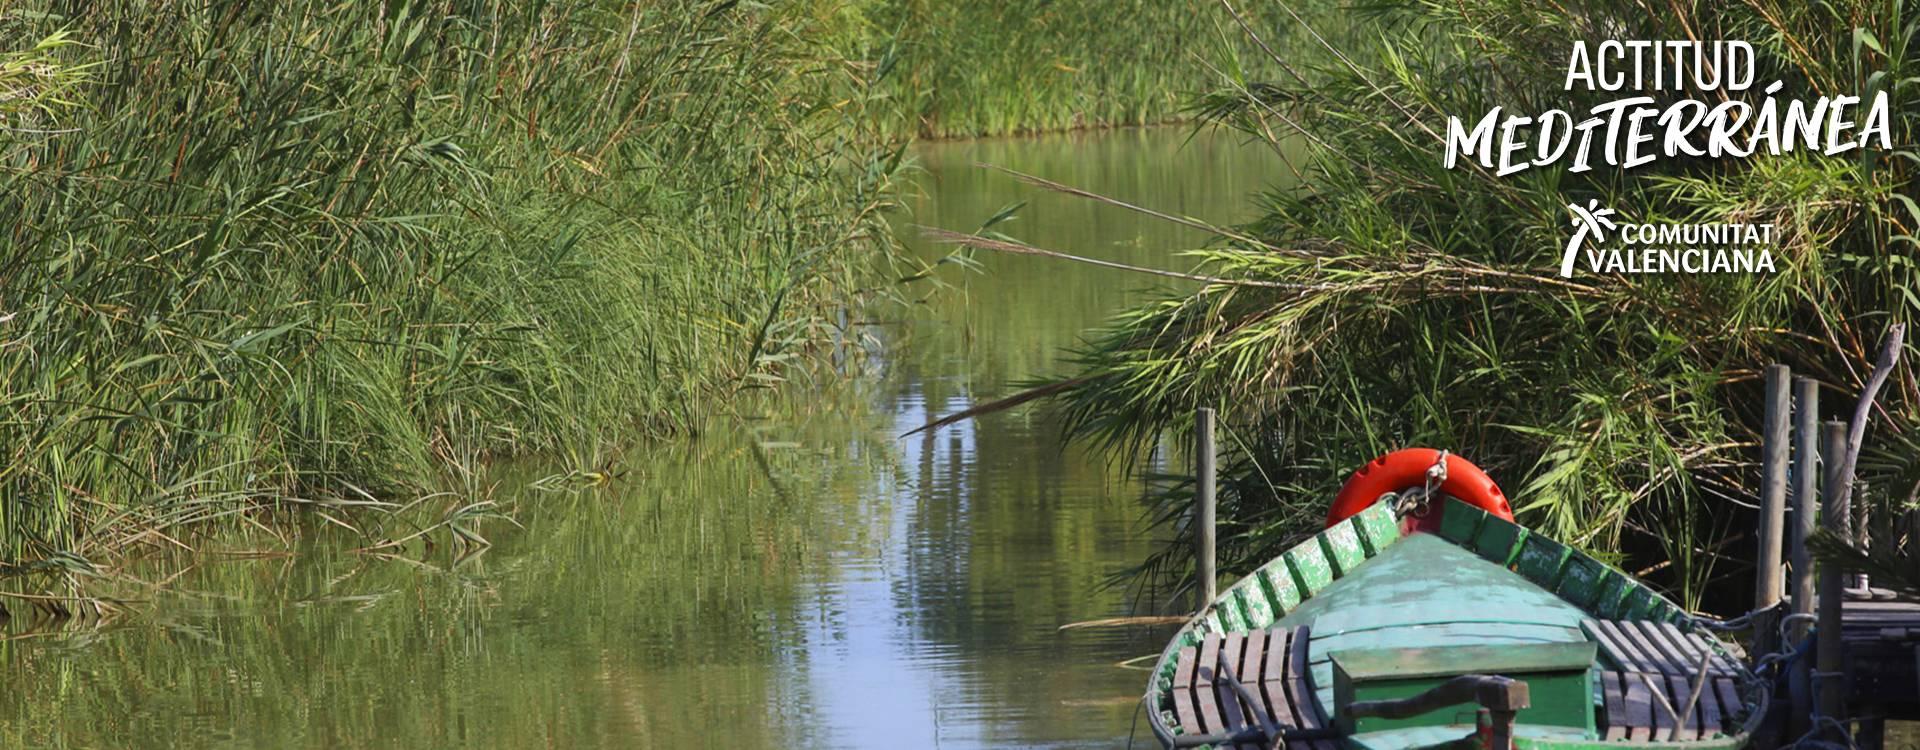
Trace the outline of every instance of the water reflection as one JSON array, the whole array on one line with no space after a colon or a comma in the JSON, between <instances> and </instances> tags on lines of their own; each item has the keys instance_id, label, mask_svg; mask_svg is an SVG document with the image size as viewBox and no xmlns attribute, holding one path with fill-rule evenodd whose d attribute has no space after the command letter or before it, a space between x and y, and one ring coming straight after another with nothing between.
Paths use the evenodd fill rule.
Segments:
<instances>
[{"instance_id":1,"label":"water reflection","mask_svg":"<svg viewBox=\"0 0 1920 750\"><path fill-rule=\"evenodd\" d=\"M0 698L0 747L205 747L466 748L714 746L743 747L1116 747L1124 744L1144 677L1115 663L1155 651L1165 634L1134 629L1058 632L1059 624L1132 613L1128 593L1102 587L1111 573L1137 562L1153 544L1139 526L1138 487L1102 457L1059 447L1045 413L1024 409L902 439L908 429L1057 369L1060 350L1151 283L1114 271L1014 257L980 256L984 271L912 312L908 325L884 328L885 374L765 407L766 419L717 426L696 443L640 446L617 458L621 480L577 493L511 490L558 469L536 461L501 469L500 486L524 528L488 527L495 548L459 563L445 547L394 560L344 551L351 543L320 528L299 556L267 558L238 554L152 560L125 593L151 602L110 629L0 642L12 689ZM1170 131L1128 131L1047 139L938 144L923 149L924 191L912 202L915 222L967 230L1014 201L1030 202L1002 231L1041 246L1144 265L1185 266L1166 251L1204 241L1196 233L1035 190L971 164L984 160L1200 218L1231 219L1277 161L1233 142ZM206 546L217 552L243 553L271 543L241 535Z\"/></svg>"}]
</instances>

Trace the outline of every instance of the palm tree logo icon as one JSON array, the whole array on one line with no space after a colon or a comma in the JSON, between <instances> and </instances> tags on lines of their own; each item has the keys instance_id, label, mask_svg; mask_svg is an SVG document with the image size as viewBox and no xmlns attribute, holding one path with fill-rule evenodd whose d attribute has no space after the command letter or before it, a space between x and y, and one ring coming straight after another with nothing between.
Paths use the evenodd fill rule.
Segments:
<instances>
[{"instance_id":1,"label":"palm tree logo icon","mask_svg":"<svg viewBox=\"0 0 1920 750\"><path fill-rule=\"evenodd\" d=\"M1616 213L1612 208L1600 208L1597 199L1591 199L1585 208L1576 203L1570 203L1566 206L1572 214L1571 222L1574 232L1566 247L1559 272L1561 277L1570 277L1579 248L1589 238L1596 244L1606 241L1607 233L1617 227L1611 218Z\"/></svg>"}]
</instances>

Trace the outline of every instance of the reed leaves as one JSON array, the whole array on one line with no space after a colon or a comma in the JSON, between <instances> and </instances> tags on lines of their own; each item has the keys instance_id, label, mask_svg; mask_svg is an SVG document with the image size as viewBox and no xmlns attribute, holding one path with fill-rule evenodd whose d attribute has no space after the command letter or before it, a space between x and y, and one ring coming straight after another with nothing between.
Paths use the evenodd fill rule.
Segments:
<instances>
[{"instance_id":1,"label":"reed leaves","mask_svg":"<svg viewBox=\"0 0 1920 750\"><path fill-rule=\"evenodd\" d=\"M962 137L1171 122L1190 119L1186 99L1211 87L1213 63L1244 64L1255 75L1277 71L1269 59L1254 54L1257 47L1222 14L1208 13L1208 3L1149 0L1053 0L1049 2L943 2L923 0L888 0L873 9L873 24L885 33L881 64L891 70L885 87L915 133L933 137ZM1256 2L1247 12L1268 27L1283 16L1276 6Z\"/></svg>"},{"instance_id":2,"label":"reed leaves","mask_svg":"<svg viewBox=\"0 0 1920 750\"><path fill-rule=\"evenodd\" d=\"M1 49L0 78L0 376L0 562L18 567L76 552L94 556L190 540L194 525L312 507L331 515L407 505L459 480L471 463L495 455L591 442L616 431L681 429L698 421L702 404L765 377L793 377L892 246L879 219L899 157L871 109L870 72L815 40L856 29L846 3L551 4L534 0L333 2L106 2L0 6ZM496 514L483 498L467 498L435 523L461 544L484 544L477 525Z\"/></svg>"},{"instance_id":3,"label":"reed leaves","mask_svg":"<svg viewBox=\"0 0 1920 750\"><path fill-rule=\"evenodd\" d=\"M1307 32L1272 60L1289 74L1260 79L1223 70L1222 86L1195 105L1203 117L1275 145L1274 168L1305 171L1305 187L1261 196L1261 215L1203 248L1186 248L1196 275L1226 279L1127 310L1080 351L1057 400L1078 436L1139 450L1152 448L1164 430L1183 431L1195 406L1214 406L1238 436L1222 479L1223 569L1248 571L1318 524L1317 512L1354 467L1396 446L1447 447L1488 469L1513 495L1523 521L1559 538L1659 567L1675 593L1698 605L1716 580L1746 572L1712 543L1752 524L1760 366L1779 361L1820 380L1835 404L1858 391L1881 331L1920 312L1920 281L1912 256L1916 105L1911 89L1912 4L1880 1L1817 5L1763 2L1647 12L1636 4L1603 0L1548 7L1512 0L1460 2L1384 2L1356 7L1364 43ZM1448 115L1477 116L1497 104L1527 112L1558 107L1580 112L1615 95L1565 90L1563 73L1575 39L1750 39L1760 51L1757 89L1778 78L1789 96L1888 90L1894 101L1893 150L1844 155L1664 160L1634 169L1572 172L1562 163L1499 179L1473 166L1445 169L1439 136ZM1777 227L1774 274L1557 274L1570 201L1629 209L1643 223L1771 222ZM1918 453L1888 449L1862 462L1872 503L1908 505ZM1920 429L1920 381L1906 369L1884 396L1886 445L1906 445ZM1174 485L1159 498L1154 516L1168 526L1183 523L1188 494ZM1145 571L1186 575L1186 545L1172 543ZM1278 145L1305 142L1311 161L1290 163Z\"/></svg>"}]
</instances>

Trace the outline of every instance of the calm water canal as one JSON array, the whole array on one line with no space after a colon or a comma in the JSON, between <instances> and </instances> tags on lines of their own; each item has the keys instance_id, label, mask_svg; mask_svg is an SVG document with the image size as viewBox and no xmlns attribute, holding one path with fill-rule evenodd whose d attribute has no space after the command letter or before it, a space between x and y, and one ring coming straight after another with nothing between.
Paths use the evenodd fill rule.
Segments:
<instances>
[{"instance_id":1,"label":"calm water canal","mask_svg":"<svg viewBox=\"0 0 1920 750\"><path fill-rule=\"evenodd\" d=\"M491 525L492 550L457 563L444 546L415 561L352 554L335 538L295 556L261 556L239 546L138 571L139 613L101 629L35 631L16 622L0 647L8 669L0 710L0 747L443 748L632 747L1124 747L1144 675L1116 663L1157 651L1166 630L1056 631L1064 623L1134 613L1128 593L1103 584L1150 551L1135 484L1103 457L1057 447L1057 428L1036 410L1000 414L924 436L898 437L933 417L1010 391L1010 382L1057 372L1063 348L1154 283L1142 276L1034 258L981 255L982 273L946 272L955 285L875 330L875 374L759 408L686 444L636 446L616 460L626 473L610 487L581 493L513 489L557 467L516 466L498 490L524 528ZM1204 241L1200 234L1026 187L973 163L999 164L1177 213L1223 222L1247 214L1249 195L1283 178L1278 159L1230 139L1159 130L925 145L909 221L966 231L1015 201L1029 202L1001 231L1044 247L1144 265L1183 267L1168 251Z\"/></svg>"}]
</instances>

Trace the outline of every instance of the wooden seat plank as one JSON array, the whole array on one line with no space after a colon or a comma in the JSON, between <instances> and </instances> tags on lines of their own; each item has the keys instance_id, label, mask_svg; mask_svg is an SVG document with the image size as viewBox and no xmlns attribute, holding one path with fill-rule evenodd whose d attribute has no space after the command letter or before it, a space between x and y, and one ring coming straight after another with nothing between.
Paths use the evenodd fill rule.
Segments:
<instances>
[{"instance_id":1,"label":"wooden seat plank","mask_svg":"<svg viewBox=\"0 0 1920 750\"><path fill-rule=\"evenodd\" d=\"M1627 637L1616 622L1601 620L1586 620L1582 622L1588 631L1598 642L1609 658L1615 662L1622 672L1643 672L1656 671L1656 667L1632 640Z\"/></svg>"},{"instance_id":2,"label":"wooden seat plank","mask_svg":"<svg viewBox=\"0 0 1920 750\"><path fill-rule=\"evenodd\" d=\"M1216 675L1214 687L1222 721L1221 730L1228 733L1238 732L1247 728L1246 715L1234 683L1238 674L1237 666L1241 663L1244 653L1246 638L1244 633L1228 633L1223 640L1218 662L1215 663Z\"/></svg>"},{"instance_id":3,"label":"wooden seat plank","mask_svg":"<svg viewBox=\"0 0 1920 750\"><path fill-rule=\"evenodd\" d=\"M1606 713L1603 737L1608 740L1665 741L1674 726L1674 719L1660 703L1647 683L1649 677L1676 712L1683 711L1692 692L1693 678L1675 675L1605 670L1600 675L1604 709ZM1734 679L1709 677L1708 682L1691 711L1682 716L1678 740L1708 739L1717 734L1730 734L1736 730L1736 718L1745 711L1736 692Z\"/></svg>"},{"instance_id":4,"label":"wooden seat plank","mask_svg":"<svg viewBox=\"0 0 1920 750\"><path fill-rule=\"evenodd\" d=\"M1199 734L1205 731L1200 719L1195 698L1194 683L1199 651L1197 647L1190 646L1179 649L1172 688L1176 718L1183 733L1188 734Z\"/></svg>"},{"instance_id":5,"label":"wooden seat plank","mask_svg":"<svg viewBox=\"0 0 1920 750\"><path fill-rule=\"evenodd\" d=\"M1718 678L1708 677L1708 688L1702 690L1700 698L1700 737L1704 739L1724 731L1724 719L1719 698L1712 684Z\"/></svg>"},{"instance_id":6,"label":"wooden seat plank","mask_svg":"<svg viewBox=\"0 0 1920 750\"><path fill-rule=\"evenodd\" d=\"M1236 674L1247 675L1241 679L1246 690L1242 697L1242 705L1246 715L1246 726L1260 730L1264 739L1257 742L1242 743L1239 750L1269 750L1274 738L1278 736L1278 729L1272 720L1270 710L1266 705L1261 689L1260 676L1264 663L1266 644L1271 634L1265 629L1248 632L1246 648ZM1247 702L1250 693L1252 703Z\"/></svg>"},{"instance_id":7,"label":"wooden seat plank","mask_svg":"<svg viewBox=\"0 0 1920 750\"><path fill-rule=\"evenodd\" d=\"M1629 623L1641 636L1645 642L1649 644L1659 653L1662 664L1662 672L1669 675L1685 675L1690 677L1698 672L1699 662L1699 655L1691 655L1681 648L1680 644L1672 639L1654 623L1645 621Z\"/></svg>"},{"instance_id":8,"label":"wooden seat plank","mask_svg":"<svg viewBox=\"0 0 1920 750\"><path fill-rule=\"evenodd\" d=\"M1682 672L1685 668L1680 665L1681 659L1674 653L1661 647L1635 622L1627 621L1617 623L1619 629L1635 646L1644 657L1649 667L1643 671L1658 674L1674 674Z\"/></svg>"},{"instance_id":9,"label":"wooden seat plank","mask_svg":"<svg viewBox=\"0 0 1920 750\"><path fill-rule=\"evenodd\" d=\"M1669 675L1684 660L1669 648L1664 647L1664 637L1656 630L1649 630L1643 621L1622 620L1615 623L1622 633L1634 643L1648 659L1653 672Z\"/></svg>"},{"instance_id":10,"label":"wooden seat plank","mask_svg":"<svg viewBox=\"0 0 1920 750\"><path fill-rule=\"evenodd\" d=\"M1625 674L1625 691L1630 725L1637 727L1646 727L1647 733L1638 739L1653 739L1665 736L1672 728L1672 720L1663 708L1659 707L1652 691L1653 687L1646 678L1654 675L1644 672Z\"/></svg>"},{"instance_id":11,"label":"wooden seat plank","mask_svg":"<svg viewBox=\"0 0 1920 750\"><path fill-rule=\"evenodd\" d=\"M1693 673L1697 673L1699 663L1703 656L1708 657L1709 675L1719 677L1732 677L1738 673L1738 668L1727 655L1717 649L1705 638L1697 633L1693 634L1683 633L1672 623L1662 622L1656 625L1667 637L1677 643L1693 666Z\"/></svg>"},{"instance_id":12,"label":"wooden seat plank","mask_svg":"<svg viewBox=\"0 0 1920 750\"><path fill-rule=\"evenodd\" d=\"M1628 645L1639 658L1636 671L1653 674L1663 673L1668 661L1667 657L1645 639L1645 635L1629 621L1614 621L1607 623L1623 642Z\"/></svg>"},{"instance_id":13,"label":"wooden seat plank","mask_svg":"<svg viewBox=\"0 0 1920 750\"><path fill-rule=\"evenodd\" d=\"M1734 679L1726 677L1713 679L1711 688L1717 695L1721 709L1723 731L1731 735L1741 715L1745 713L1746 707L1739 694Z\"/></svg>"},{"instance_id":14,"label":"wooden seat plank","mask_svg":"<svg viewBox=\"0 0 1920 750\"><path fill-rule=\"evenodd\" d=\"M1670 673L1666 678L1668 699L1674 711L1678 713L1679 732L1677 740L1693 740L1698 738L1700 722L1697 717L1700 710L1699 705L1689 706L1688 699L1691 695L1692 678Z\"/></svg>"},{"instance_id":15,"label":"wooden seat plank","mask_svg":"<svg viewBox=\"0 0 1920 750\"><path fill-rule=\"evenodd\" d=\"M1680 661L1688 666L1689 674L1697 673L1702 656L1710 652L1698 647L1687 634L1683 633L1673 624L1666 622L1650 622L1644 621L1638 624L1653 638L1670 647Z\"/></svg>"},{"instance_id":16,"label":"wooden seat plank","mask_svg":"<svg viewBox=\"0 0 1920 750\"><path fill-rule=\"evenodd\" d=\"M1663 622L1656 625L1680 651L1680 656L1684 656L1690 665L1688 675L1697 675L1701 660L1707 661L1707 677L1722 677L1722 675L1732 675L1732 669L1715 649L1697 635L1688 635L1670 623Z\"/></svg>"},{"instance_id":17,"label":"wooden seat plank","mask_svg":"<svg viewBox=\"0 0 1920 750\"><path fill-rule=\"evenodd\" d=\"M1214 686L1220 651L1223 639L1219 633L1209 633L1203 638L1197 663L1193 693L1205 733L1220 731L1224 726Z\"/></svg>"},{"instance_id":18,"label":"wooden seat plank","mask_svg":"<svg viewBox=\"0 0 1920 750\"><path fill-rule=\"evenodd\" d=\"M1664 674L1658 673L1638 673L1632 678L1648 686L1653 719L1653 740L1664 741L1675 729L1675 717L1667 708L1677 703L1670 694L1671 690Z\"/></svg>"},{"instance_id":19,"label":"wooden seat plank","mask_svg":"<svg viewBox=\"0 0 1920 750\"><path fill-rule=\"evenodd\" d=\"M1289 629L1287 633L1288 647L1282 658L1282 678L1283 694L1280 698L1280 704L1285 707L1276 706L1276 715L1286 715L1287 728L1305 728L1307 725L1302 716L1297 699L1297 670L1305 668L1304 659L1295 660L1296 651L1305 654L1304 639L1299 629ZM1303 750L1308 747L1308 743L1297 741L1283 742L1287 750Z\"/></svg>"},{"instance_id":20,"label":"wooden seat plank","mask_svg":"<svg viewBox=\"0 0 1920 750\"><path fill-rule=\"evenodd\" d=\"M1255 704L1247 706L1251 725L1261 727L1270 738L1277 735L1278 726L1272 717L1271 706L1263 691L1263 678L1267 648L1273 633L1267 630L1256 630L1247 634L1247 640L1240 668L1236 671L1236 675L1256 700Z\"/></svg>"},{"instance_id":21,"label":"wooden seat plank","mask_svg":"<svg viewBox=\"0 0 1920 750\"><path fill-rule=\"evenodd\" d=\"M1622 674L1616 671L1601 671L1599 675L1604 701L1605 711L1603 715L1606 723L1603 738L1609 741L1625 740L1629 738L1629 730L1622 683Z\"/></svg>"},{"instance_id":22,"label":"wooden seat plank","mask_svg":"<svg viewBox=\"0 0 1920 750\"><path fill-rule=\"evenodd\" d=\"M1285 676L1291 629L1277 628L1269 631L1268 654L1260 673L1261 692L1271 718L1281 727L1295 726L1288 704L1285 689Z\"/></svg>"},{"instance_id":23,"label":"wooden seat plank","mask_svg":"<svg viewBox=\"0 0 1920 750\"><path fill-rule=\"evenodd\" d=\"M1319 712L1309 679L1310 675L1308 660L1310 639L1310 631L1305 625L1294 629L1290 641L1288 655L1287 684L1290 701L1301 729L1318 729L1328 726ZM1338 744L1332 740L1323 740L1287 742L1288 750L1338 750Z\"/></svg>"},{"instance_id":24,"label":"wooden seat plank","mask_svg":"<svg viewBox=\"0 0 1920 750\"><path fill-rule=\"evenodd\" d=\"M1582 629L1590 640L1598 644L1600 652L1619 669L1631 669L1633 665L1626 663L1626 657L1622 652L1621 648L1603 626L1603 621L1591 619L1586 619L1581 622Z\"/></svg>"}]
</instances>

